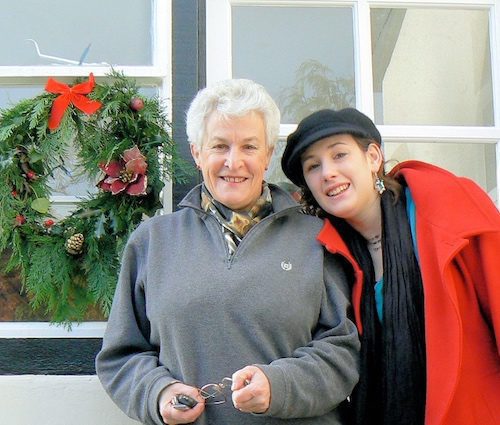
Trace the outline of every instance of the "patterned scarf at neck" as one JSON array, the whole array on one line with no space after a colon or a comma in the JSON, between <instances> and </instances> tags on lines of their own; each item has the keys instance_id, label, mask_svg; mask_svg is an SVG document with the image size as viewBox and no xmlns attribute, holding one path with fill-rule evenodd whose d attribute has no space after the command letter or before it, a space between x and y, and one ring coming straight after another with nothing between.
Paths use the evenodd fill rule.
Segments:
<instances>
[{"instance_id":1,"label":"patterned scarf at neck","mask_svg":"<svg viewBox=\"0 0 500 425\"><path fill-rule=\"evenodd\" d=\"M223 234L229 249L230 256L232 256L241 240L250 229L264 218L273 212L271 193L267 183L264 183L262 194L250 210L246 212L235 212L214 199L204 185L202 186L201 199L201 208L215 217L221 226Z\"/></svg>"}]
</instances>

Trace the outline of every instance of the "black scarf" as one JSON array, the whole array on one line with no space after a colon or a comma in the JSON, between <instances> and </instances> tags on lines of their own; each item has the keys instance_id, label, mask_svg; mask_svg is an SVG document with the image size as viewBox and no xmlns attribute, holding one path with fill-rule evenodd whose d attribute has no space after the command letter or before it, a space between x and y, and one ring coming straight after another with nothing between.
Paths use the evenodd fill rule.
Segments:
<instances>
[{"instance_id":1,"label":"black scarf","mask_svg":"<svg viewBox=\"0 0 500 425\"><path fill-rule=\"evenodd\" d=\"M377 316L374 289L375 276L372 262L365 239L342 219L328 216L346 242L364 273L361 313L363 326L361 353L360 380L353 394L352 401L354 423L358 425L423 425L425 412L426 373L423 290L419 265L414 252L406 208L406 200L403 192L395 204L391 191L386 191L381 198L382 211L383 285L383 320L381 325Z\"/></svg>"}]
</instances>

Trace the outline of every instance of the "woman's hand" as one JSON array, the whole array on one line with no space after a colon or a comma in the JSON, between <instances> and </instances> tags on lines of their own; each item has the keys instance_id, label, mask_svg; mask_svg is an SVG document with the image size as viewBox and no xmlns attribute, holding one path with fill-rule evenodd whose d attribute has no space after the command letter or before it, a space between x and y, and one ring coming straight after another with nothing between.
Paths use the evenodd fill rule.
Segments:
<instances>
[{"instance_id":1,"label":"woman's hand","mask_svg":"<svg viewBox=\"0 0 500 425\"><path fill-rule=\"evenodd\" d=\"M262 370L255 366L247 366L232 374L233 383L231 388L232 392L232 400L235 408L243 412L254 413L263 413L268 410L270 403L270 399L271 395L269 382Z\"/></svg>"},{"instance_id":2,"label":"woman's hand","mask_svg":"<svg viewBox=\"0 0 500 425\"><path fill-rule=\"evenodd\" d=\"M203 412L205 407L203 398L200 397L198 389L181 383L175 383L165 388L161 393L159 399L159 412L165 424L171 425L193 423ZM173 398L178 394L185 394L195 399L198 403L192 408L184 410L179 410L174 408L171 402Z\"/></svg>"}]
</instances>

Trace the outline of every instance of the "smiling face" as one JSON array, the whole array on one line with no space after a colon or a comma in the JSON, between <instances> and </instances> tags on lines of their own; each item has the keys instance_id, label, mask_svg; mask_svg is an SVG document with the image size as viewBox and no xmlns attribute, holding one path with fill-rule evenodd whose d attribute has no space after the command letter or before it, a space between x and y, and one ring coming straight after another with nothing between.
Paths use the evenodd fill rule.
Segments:
<instances>
[{"instance_id":1,"label":"smiling face","mask_svg":"<svg viewBox=\"0 0 500 425\"><path fill-rule=\"evenodd\" d=\"M214 199L235 211L242 211L250 209L261 195L264 176L273 151L267 147L264 121L261 115L256 112L251 112L241 117L231 117L225 118L217 112L213 112L207 120L205 136L201 148L191 144L191 153L196 163L202 172L204 183Z\"/></svg>"},{"instance_id":2,"label":"smiling face","mask_svg":"<svg viewBox=\"0 0 500 425\"><path fill-rule=\"evenodd\" d=\"M371 143L366 150L362 149L351 134L339 134L322 139L309 146L302 155L302 168L305 181L312 194L322 209L330 214L344 219L356 228L362 227L365 223L379 219L380 209L379 196L374 187L373 174L379 170L383 159L381 151L378 145Z\"/></svg>"}]
</instances>

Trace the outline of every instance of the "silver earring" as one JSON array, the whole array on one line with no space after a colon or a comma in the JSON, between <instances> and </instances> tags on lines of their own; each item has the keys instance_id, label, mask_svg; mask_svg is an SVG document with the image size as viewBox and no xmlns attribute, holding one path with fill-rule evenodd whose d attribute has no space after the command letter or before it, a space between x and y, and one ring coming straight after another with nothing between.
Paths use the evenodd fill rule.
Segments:
<instances>
[{"instance_id":1,"label":"silver earring","mask_svg":"<svg viewBox=\"0 0 500 425\"><path fill-rule=\"evenodd\" d=\"M375 190L380 194L378 195L382 195L385 191L386 190L384 182L379 176L375 174L375 179L374 186Z\"/></svg>"}]
</instances>

